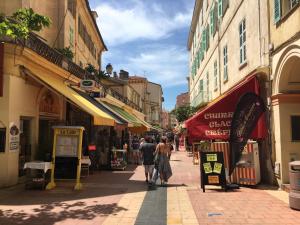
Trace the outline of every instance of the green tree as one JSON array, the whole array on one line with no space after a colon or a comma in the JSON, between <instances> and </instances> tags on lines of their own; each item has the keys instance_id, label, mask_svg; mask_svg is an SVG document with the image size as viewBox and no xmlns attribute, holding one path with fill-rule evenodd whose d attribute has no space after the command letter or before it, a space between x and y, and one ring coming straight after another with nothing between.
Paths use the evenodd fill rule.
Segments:
<instances>
[{"instance_id":1,"label":"green tree","mask_svg":"<svg viewBox=\"0 0 300 225\"><path fill-rule=\"evenodd\" d=\"M7 17L3 15L0 16L0 36L4 36L15 39L27 39L31 31L37 31L37 32L41 30L45 27L49 27L51 23L51 21L48 17L35 13L32 8L26 9L27 8L24 8L17 10L11 17Z\"/></svg>"},{"instance_id":2,"label":"green tree","mask_svg":"<svg viewBox=\"0 0 300 225\"><path fill-rule=\"evenodd\" d=\"M187 106L183 106L179 107L171 111L171 113L175 115L177 120L179 121L177 122L182 122L188 119L189 118L198 111L199 107Z\"/></svg>"}]
</instances>

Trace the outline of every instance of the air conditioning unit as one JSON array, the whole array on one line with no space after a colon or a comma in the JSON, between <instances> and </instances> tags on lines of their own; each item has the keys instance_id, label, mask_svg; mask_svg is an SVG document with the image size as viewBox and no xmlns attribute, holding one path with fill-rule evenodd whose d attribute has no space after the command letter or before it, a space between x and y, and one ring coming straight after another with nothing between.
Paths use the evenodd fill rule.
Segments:
<instances>
[{"instance_id":1,"label":"air conditioning unit","mask_svg":"<svg viewBox=\"0 0 300 225\"><path fill-rule=\"evenodd\" d=\"M93 90L96 86L96 84L94 80L82 80L80 83L80 88L87 91Z\"/></svg>"}]
</instances>

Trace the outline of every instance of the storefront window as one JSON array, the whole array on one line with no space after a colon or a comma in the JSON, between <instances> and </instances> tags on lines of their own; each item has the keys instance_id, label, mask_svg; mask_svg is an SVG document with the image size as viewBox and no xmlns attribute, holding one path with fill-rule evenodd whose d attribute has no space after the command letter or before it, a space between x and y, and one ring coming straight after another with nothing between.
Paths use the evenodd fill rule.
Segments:
<instances>
[{"instance_id":1,"label":"storefront window","mask_svg":"<svg viewBox=\"0 0 300 225\"><path fill-rule=\"evenodd\" d=\"M300 134L299 129L300 131L300 116L291 116L291 120L292 136L292 141L300 141Z\"/></svg>"}]
</instances>

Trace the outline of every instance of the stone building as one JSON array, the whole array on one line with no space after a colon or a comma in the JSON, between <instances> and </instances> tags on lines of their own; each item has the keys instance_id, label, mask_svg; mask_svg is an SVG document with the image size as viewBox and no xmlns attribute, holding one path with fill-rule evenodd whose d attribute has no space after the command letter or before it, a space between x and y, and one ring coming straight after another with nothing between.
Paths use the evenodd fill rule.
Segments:
<instances>
[{"instance_id":1,"label":"stone building","mask_svg":"<svg viewBox=\"0 0 300 225\"><path fill-rule=\"evenodd\" d=\"M184 93L180 94L176 97L176 108L183 106L188 106L189 104L190 99L189 94L189 92Z\"/></svg>"}]
</instances>

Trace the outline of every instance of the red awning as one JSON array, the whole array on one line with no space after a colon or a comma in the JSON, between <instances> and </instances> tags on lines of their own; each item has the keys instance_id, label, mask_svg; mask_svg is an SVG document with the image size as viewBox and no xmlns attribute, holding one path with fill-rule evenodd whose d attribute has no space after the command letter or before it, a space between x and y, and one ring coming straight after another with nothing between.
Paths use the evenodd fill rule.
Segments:
<instances>
[{"instance_id":1,"label":"red awning","mask_svg":"<svg viewBox=\"0 0 300 225\"><path fill-rule=\"evenodd\" d=\"M241 96L248 92L252 92L259 95L259 85L258 80L256 76L252 76L248 78L208 105L202 110L192 117L185 122L187 129L189 137L189 141L212 140L214 139L227 140L229 139L231 122L236 106ZM256 127L252 133L251 139L261 139L266 137L266 127L265 123L264 114L260 118Z\"/></svg>"}]
</instances>

